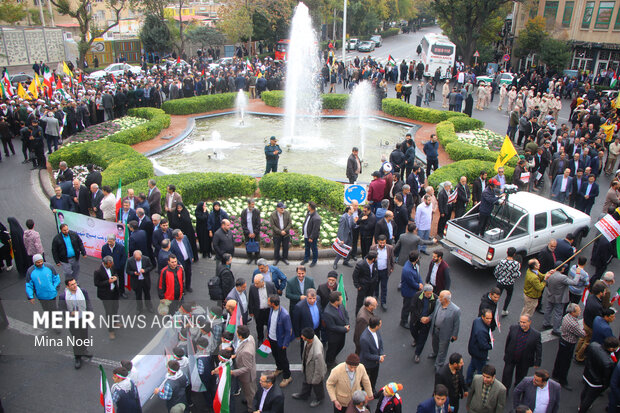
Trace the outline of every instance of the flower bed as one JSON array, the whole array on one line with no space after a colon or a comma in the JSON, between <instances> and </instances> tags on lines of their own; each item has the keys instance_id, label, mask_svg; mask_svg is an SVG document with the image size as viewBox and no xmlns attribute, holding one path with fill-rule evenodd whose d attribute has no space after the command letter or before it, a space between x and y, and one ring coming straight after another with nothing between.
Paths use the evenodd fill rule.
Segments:
<instances>
[{"instance_id":1,"label":"flower bed","mask_svg":"<svg viewBox=\"0 0 620 413\"><path fill-rule=\"evenodd\" d=\"M244 240L240 217L241 212L247 207L246 198L240 197L234 197L220 201L222 209L226 211L230 217L231 223L231 229L234 241L237 246L243 245ZM303 243L302 230L307 210L307 204L296 199L287 201L283 201L291 214L292 226L290 233L292 246L300 247ZM256 207L261 211L260 240L261 245L265 247L273 247L273 233L269 227L269 216L275 209L275 205L281 201L268 198L256 198ZM339 217L338 215L324 208L318 207L317 211L321 217L322 221L319 239L319 244L323 247L328 247L333 243L337 236ZM195 204L187 207L193 222L195 223ZM212 210L212 204L209 204L207 209Z\"/></svg>"},{"instance_id":2,"label":"flower bed","mask_svg":"<svg viewBox=\"0 0 620 413\"><path fill-rule=\"evenodd\" d=\"M86 180L86 178L89 172L85 165L75 165L69 168L73 173L74 179L78 179L83 185ZM54 182L56 181L59 171L59 169L53 171ZM94 170L102 172L102 168L96 165L93 165Z\"/></svg>"},{"instance_id":3,"label":"flower bed","mask_svg":"<svg viewBox=\"0 0 620 413\"><path fill-rule=\"evenodd\" d=\"M457 133L457 140L474 146L493 151L499 151L503 143L504 137L494 132L487 129L475 129L467 132Z\"/></svg>"},{"instance_id":4,"label":"flower bed","mask_svg":"<svg viewBox=\"0 0 620 413\"><path fill-rule=\"evenodd\" d=\"M148 120L131 116L125 116L125 117L110 121L105 122L91 126L77 133L67 140L68 143L79 143L97 140L108 137L116 133L145 123Z\"/></svg>"}]
</instances>

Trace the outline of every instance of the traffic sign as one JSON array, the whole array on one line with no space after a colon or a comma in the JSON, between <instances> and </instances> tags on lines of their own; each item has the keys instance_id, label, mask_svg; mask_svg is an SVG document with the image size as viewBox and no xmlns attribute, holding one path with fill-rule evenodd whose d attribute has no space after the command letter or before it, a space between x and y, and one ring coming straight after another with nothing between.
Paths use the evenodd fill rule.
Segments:
<instances>
[{"instance_id":1,"label":"traffic sign","mask_svg":"<svg viewBox=\"0 0 620 413\"><path fill-rule=\"evenodd\" d=\"M478 51L476 50L474 54L472 55L475 57L479 57L480 55Z\"/></svg>"},{"instance_id":2,"label":"traffic sign","mask_svg":"<svg viewBox=\"0 0 620 413\"><path fill-rule=\"evenodd\" d=\"M357 201L360 206L366 203L367 194L367 190L364 185L354 184L346 184L344 192L344 203L349 206L353 201Z\"/></svg>"},{"instance_id":3,"label":"traffic sign","mask_svg":"<svg viewBox=\"0 0 620 413\"><path fill-rule=\"evenodd\" d=\"M503 57L503 60L507 62L508 61L510 60L510 56L509 54L505 54Z\"/></svg>"}]
</instances>

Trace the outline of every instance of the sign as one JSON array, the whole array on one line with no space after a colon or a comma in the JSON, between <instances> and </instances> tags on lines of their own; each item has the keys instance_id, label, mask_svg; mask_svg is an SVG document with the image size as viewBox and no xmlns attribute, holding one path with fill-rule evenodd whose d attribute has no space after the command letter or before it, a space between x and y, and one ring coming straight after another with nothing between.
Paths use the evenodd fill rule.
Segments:
<instances>
[{"instance_id":1,"label":"sign","mask_svg":"<svg viewBox=\"0 0 620 413\"><path fill-rule=\"evenodd\" d=\"M509 54L505 54L503 57L503 60L507 62L510 60L510 56Z\"/></svg>"},{"instance_id":2,"label":"sign","mask_svg":"<svg viewBox=\"0 0 620 413\"><path fill-rule=\"evenodd\" d=\"M61 210L57 210L56 217L58 231L60 231L60 225L66 223L70 230L74 231L79 235L83 242L87 255L97 258L101 258L101 249L103 245L107 243L107 236L110 234L115 234L117 243L124 246L125 232L125 225L120 222L118 223L99 219L73 212Z\"/></svg>"},{"instance_id":3,"label":"sign","mask_svg":"<svg viewBox=\"0 0 620 413\"><path fill-rule=\"evenodd\" d=\"M480 55L478 51L476 50L474 54L472 55L475 57L479 57Z\"/></svg>"},{"instance_id":4,"label":"sign","mask_svg":"<svg viewBox=\"0 0 620 413\"><path fill-rule=\"evenodd\" d=\"M367 194L367 190L364 185L354 184L346 184L344 192L344 203L349 206L353 201L357 201L360 206L366 203Z\"/></svg>"},{"instance_id":5,"label":"sign","mask_svg":"<svg viewBox=\"0 0 620 413\"><path fill-rule=\"evenodd\" d=\"M613 218L610 214L606 214L603 218L596 223L595 226L607 239L608 241L612 241L620 236L620 223Z\"/></svg>"},{"instance_id":6,"label":"sign","mask_svg":"<svg viewBox=\"0 0 620 413\"><path fill-rule=\"evenodd\" d=\"M524 183L528 183L530 178L530 173L528 172L523 172L525 173L521 173L520 177L520 181Z\"/></svg>"}]
</instances>

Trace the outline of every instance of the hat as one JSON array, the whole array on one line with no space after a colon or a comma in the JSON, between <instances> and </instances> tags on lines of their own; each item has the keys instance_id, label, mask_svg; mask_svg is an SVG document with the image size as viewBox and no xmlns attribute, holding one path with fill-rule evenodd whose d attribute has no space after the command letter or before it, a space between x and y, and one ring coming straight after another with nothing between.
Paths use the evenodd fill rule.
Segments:
<instances>
[{"instance_id":1,"label":"hat","mask_svg":"<svg viewBox=\"0 0 620 413\"><path fill-rule=\"evenodd\" d=\"M489 180L489 184L491 184L495 186L499 186L500 185L499 181L493 178Z\"/></svg>"},{"instance_id":2,"label":"hat","mask_svg":"<svg viewBox=\"0 0 620 413\"><path fill-rule=\"evenodd\" d=\"M329 278L336 278L336 279L338 278L338 274L337 272L332 270L331 272L330 270L327 276Z\"/></svg>"},{"instance_id":3,"label":"hat","mask_svg":"<svg viewBox=\"0 0 620 413\"><path fill-rule=\"evenodd\" d=\"M354 405L361 404L359 403L364 403L366 400L366 392L362 390L357 390L353 393L352 397L352 401Z\"/></svg>"},{"instance_id":4,"label":"hat","mask_svg":"<svg viewBox=\"0 0 620 413\"><path fill-rule=\"evenodd\" d=\"M392 167L391 163L387 162L382 166L383 171L387 173L390 173L392 171Z\"/></svg>"},{"instance_id":5,"label":"hat","mask_svg":"<svg viewBox=\"0 0 620 413\"><path fill-rule=\"evenodd\" d=\"M33 263L36 263L38 261L43 260L43 258L42 254L35 254L33 257Z\"/></svg>"},{"instance_id":6,"label":"hat","mask_svg":"<svg viewBox=\"0 0 620 413\"><path fill-rule=\"evenodd\" d=\"M276 206L278 208L286 208L286 205L282 202L278 202Z\"/></svg>"},{"instance_id":7,"label":"hat","mask_svg":"<svg viewBox=\"0 0 620 413\"><path fill-rule=\"evenodd\" d=\"M270 141L275 141L278 139L274 136L271 136L270 139Z\"/></svg>"},{"instance_id":8,"label":"hat","mask_svg":"<svg viewBox=\"0 0 620 413\"><path fill-rule=\"evenodd\" d=\"M354 353L352 353L348 355L345 361L346 364L351 366L356 367L360 364L360 359L358 355Z\"/></svg>"},{"instance_id":9,"label":"hat","mask_svg":"<svg viewBox=\"0 0 620 413\"><path fill-rule=\"evenodd\" d=\"M403 385L399 383L391 382L384 386L383 389L384 394L388 396L394 396L396 392L397 392L403 389Z\"/></svg>"}]
</instances>

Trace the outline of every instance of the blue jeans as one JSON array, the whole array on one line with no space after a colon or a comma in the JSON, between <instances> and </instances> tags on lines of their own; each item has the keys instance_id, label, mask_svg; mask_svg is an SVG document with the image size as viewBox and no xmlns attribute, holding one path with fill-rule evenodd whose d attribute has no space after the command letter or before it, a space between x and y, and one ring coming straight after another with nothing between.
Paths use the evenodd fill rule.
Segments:
<instances>
[{"instance_id":1,"label":"blue jeans","mask_svg":"<svg viewBox=\"0 0 620 413\"><path fill-rule=\"evenodd\" d=\"M429 240L430 238L430 229L428 230L422 230L418 229L418 234L421 239L425 240ZM419 251L426 251L426 245L419 245Z\"/></svg>"},{"instance_id":2,"label":"blue jeans","mask_svg":"<svg viewBox=\"0 0 620 413\"><path fill-rule=\"evenodd\" d=\"M482 373L482 369L485 365L486 363L486 359L481 359L474 357L471 358L470 364L467 371L466 382L466 384L470 385L472 383L473 379L474 373L480 374Z\"/></svg>"},{"instance_id":3,"label":"blue jeans","mask_svg":"<svg viewBox=\"0 0 620 413\"><path fill-rule=\"evenodd\" d=\"M318 251L317 240L315 239L311 242L309 242L308 238L304 238L305 250L304 261L309 261L310 259L310 252L312 249L312 262L316 262L318 258Z\"/></svg>"}]
</instances>

